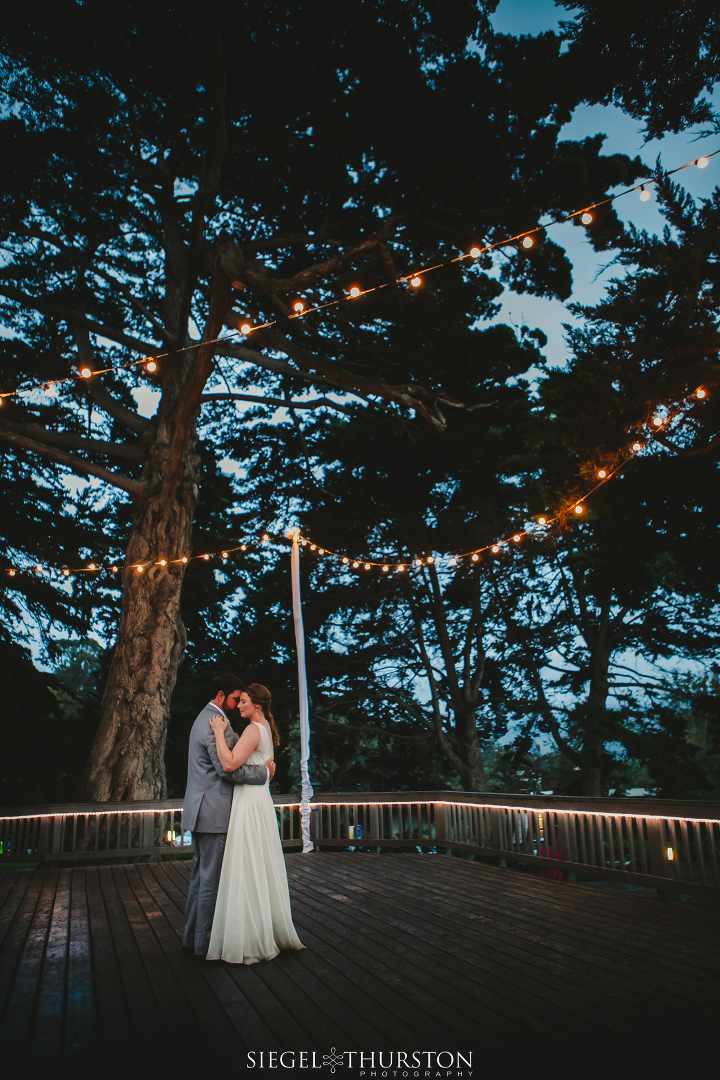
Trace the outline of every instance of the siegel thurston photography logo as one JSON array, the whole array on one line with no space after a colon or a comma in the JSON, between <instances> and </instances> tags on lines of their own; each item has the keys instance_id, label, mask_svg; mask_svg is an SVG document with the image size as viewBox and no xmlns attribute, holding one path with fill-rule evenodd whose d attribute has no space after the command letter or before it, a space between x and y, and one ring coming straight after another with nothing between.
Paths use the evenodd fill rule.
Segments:
<instances>
[{"instance_id":1,"label":"siegel thurston photography logo","mask_svg":"<svg viewBox=\"0 0 720 1080\"><path fill-rule=\"evenodd\" d=\"M390 1077L473 1077L472 1051L453 1051L449 1050L433 1051L340 1051L333 1047L329 1053L319 1053L315 1051L248 1051L246 1067L268 1069L325 1069L329 1076L352 1070L355 1076L373 1080Z\"/></svg>"}]
</instances>

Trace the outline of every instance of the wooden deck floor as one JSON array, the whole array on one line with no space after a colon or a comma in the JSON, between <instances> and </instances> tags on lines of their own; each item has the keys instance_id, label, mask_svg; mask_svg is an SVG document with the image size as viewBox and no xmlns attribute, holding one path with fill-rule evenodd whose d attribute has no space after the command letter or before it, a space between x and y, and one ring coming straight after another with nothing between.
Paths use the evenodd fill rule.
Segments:
<instances>
[{"instance_id":1,"label":"wooden deck floor","mask_svg":"<svg viewBox=\"0 0 720 1080\"><path fill-rule=\"evenodd\" d=\"M191 960L180 952L184 905L191 863L175 862L51 870L8 871L0 874L0 1066L4 1077L99 1074L136 1078L222 1075L289 1076L287 1069L259 1069L260 1050L316 1051L316 1063L332 1051L473 1051L474 1077L518 1076L529 1064L543 1074L564 1071L571 1062L580 1075L644 1075L645 1068L677 1062L690 1077L716 1039L720 920L714 911L603 892L584 886L442 856L335 853L286 855L296 927L308 949L249 967ZM353 1068L338 1066L335 1080L362 1075L355 1058ZM248 1069L247 1051L255 1051L256 1069ZM327 1064L316 1075L332 1076Z\"/></svg>"}]
</instances>

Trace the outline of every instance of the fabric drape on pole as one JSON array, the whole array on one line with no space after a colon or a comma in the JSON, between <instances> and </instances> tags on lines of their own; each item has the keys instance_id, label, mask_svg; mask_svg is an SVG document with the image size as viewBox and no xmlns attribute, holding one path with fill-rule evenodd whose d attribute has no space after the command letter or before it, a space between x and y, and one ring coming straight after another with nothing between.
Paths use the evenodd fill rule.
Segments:
<instances>
[{"instance_id":1,"label":"fabric drape on pole","mask_svg":"<svg viewBox=\"0 0 720 1080\"><path fill-rule=\"evenodd\" d=\"M309 803L315 793L310 783L308 766L310 750L309 710L307 688L304 633L301 604L300 583L300 546L297 538L293 538L291 562L293 609L298 667L298 686L299 694L301 789L301 832L303 853L313 852L314 846L310 838L310 810Z\"/></svg>"}]
</instances>

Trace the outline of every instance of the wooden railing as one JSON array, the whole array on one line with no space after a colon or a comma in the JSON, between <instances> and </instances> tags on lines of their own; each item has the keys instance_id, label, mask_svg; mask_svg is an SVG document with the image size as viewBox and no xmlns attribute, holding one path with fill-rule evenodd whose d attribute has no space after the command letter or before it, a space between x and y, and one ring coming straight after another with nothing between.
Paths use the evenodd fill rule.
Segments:
<instances>
[{"instance_id":1,"label":"wooden railing","mask_svg":"<svg viewBox=\"0 0 720 1080\"><path fill-rule=\"evenodd\" d=\"M311 805L311 835L317 848L457 852L535 866L554 876L608 878L668 891L720 897L720 803L628 798L593 799L442 792L319 794ZM0 811L0 862L71 863L154 857L173 858L194 852L191 835L180 830L182 799L157 802L52 806ZM283 848L301 848L299 802L288 795L274 798Z\"/></svg>"}]
</instances>

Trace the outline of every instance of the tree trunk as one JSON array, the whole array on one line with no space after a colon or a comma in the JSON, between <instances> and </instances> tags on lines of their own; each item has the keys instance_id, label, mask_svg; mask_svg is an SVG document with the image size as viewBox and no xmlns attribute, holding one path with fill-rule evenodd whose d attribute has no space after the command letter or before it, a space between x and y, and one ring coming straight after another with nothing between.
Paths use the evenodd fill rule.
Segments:
<instances>
[{"instance_id":1,"label":"tree trunk","mask_svg":"<svg viewBox=\"0 0 720 1080\"><path fill-rule=\"evenodd\" d=\"M186 564L179 560L190 555L193 516L198 497L199 459L194 422L191 426L182 459L181 476L173 497L168 499L164 481L168 473L174 428L171 404L166 397L162 412L171 422L159 418L157 434L149 450L145 473L150 495L137 506L127 548L123 582L122 605L117 641L102 702L100 722L82 782L88 798L97 802L165 798L166 792L164 756L170 700L187 641L179 610L181 588ZM143 563L142 573L133 567Z\"/></svg>"},{"instance_id":2,"label":"tree trunk","mask_svg":"<svg viewBox=\"0 0 720 1080\"><path fill-rule=\"evenodd\" d=\"M475 709L471 708L464 713L462 718L458 717L456 721L457 744L459 761L457 767L464 790L470 792L482 792L487 790L487 779L479 743L479 738L476 725L476 716Z\"/></svg>"},{"instance_id":3,"label":"tree trunk","mask_svg":"<svg viewBox=\"0 0 720 1080\"><path fill-rule=\"evenodd\" d=\"M608 673L611 651L608 639L609 597L605 603L591 656L590 673L590 683L586 707L585 729L581 754L580 794L584 796L595 797L602 797L602 758L606 734L604 719L607 708L607 700L609 685Z\"/></svg>"}]
</instances>

